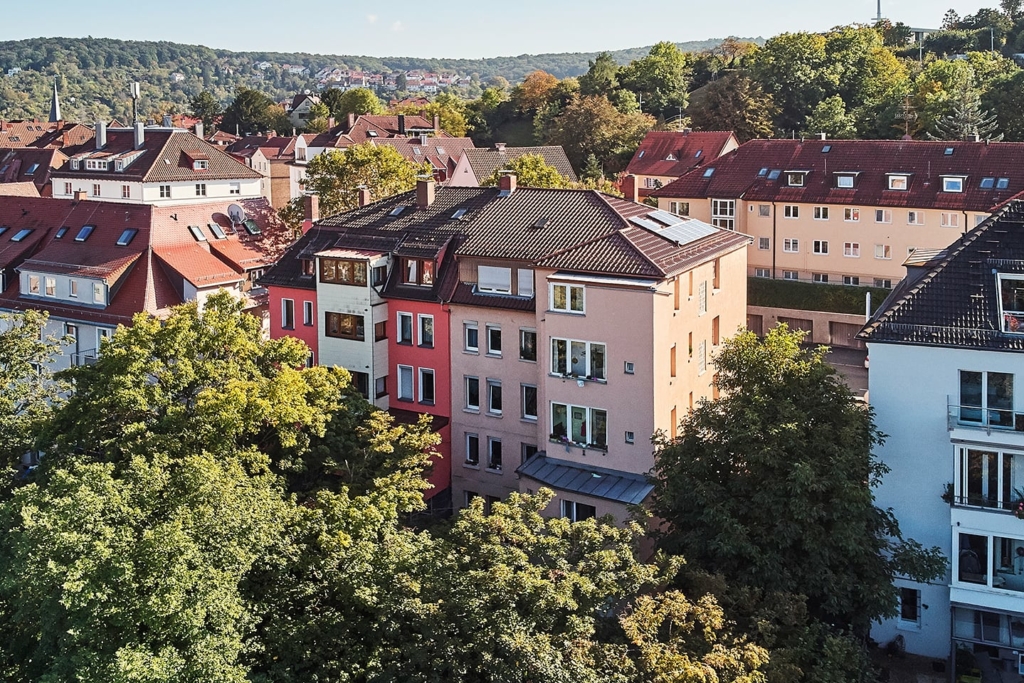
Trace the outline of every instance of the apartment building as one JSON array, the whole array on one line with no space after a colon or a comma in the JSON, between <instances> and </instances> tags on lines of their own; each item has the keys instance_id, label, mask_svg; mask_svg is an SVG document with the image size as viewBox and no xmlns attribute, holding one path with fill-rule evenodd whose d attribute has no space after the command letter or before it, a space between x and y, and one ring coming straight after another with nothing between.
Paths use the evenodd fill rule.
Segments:
<instances>
[{"instance_id":1,"label":"apartment building","mask_svg":"<svg viewBox=\"0 0 1024 683\"><path fill-rule=\"evenodd\" d=\"M1004 670L1019 671L1024 650L1024 522L1016 513L1024 496L1024 392L1018 391L1024 376L1024 269L1024 202L1012 201L980 226L955 240L947 249L914 258L907 265L907 275L863 331L871 355L870 396L879 429L888 436L877 455L890 470L876 494L878 506L893 509L905 534L927 546L939 546L950 562L949 574L927 585L898 579L901 602L898 616L874 627L872 637L885 644L901 636L908 652L945 659L952 647L963 646L1008 663Z\"/></svg>"},{"instance_id":2,"label":"apartment building","mask_svg":"<svg viewBox=\"0 0 1024 683\"><path fill-rule=\"evenodd\" d=\"M728 131L695 131L685 129L681 131L652 131L648 132L634 154L625 171L627 175L635 176L639 197L644 200L655 190L667 185L696 168L704 166L721 156L738 148L739 143L734 134Z\"/></svg>"},{"instance_id":3,"label":"apartment building","mask_svg":"<svg viewBox=\"0 0 1024 683\"><path fill-rule=\"evenodd\" d=\"M903 277L902 261L916 249L942 249L987 218L996 206L1024 190L1024 176L1018 169L1024 143L945 141L813 140L754 140L653 192L661 209L707 221L719 227L742 232L754 238L749 250L748 271L749 276L820 283L890 287Z\"/></svg>"},{"instance_id":4,"label":"apartment building","mask_svg":"<svg viewBox=\"0 0 1024 683\"><path fill-rule=\"evenodd\" d=\"M350 316L347 355L328 355L329 333L318 332L314 352L318 363L338 363L363 373L369 356L373 370L361 387L366 396L400 416L431 414L444 439L432 481L458 508L477 495L496 501L515 491L551 487L559 493L549 512L577 518L610 512L622 520L629 504L642 502L651 489L644 476L654 463L650 438L658 429L669 433L696 400L714 395L711 359L718 344L744 324L745 310L746 236L592 191L517 188L515 176L505 176L498 188L438 188L422 180L416 190L317 222L262 281L270 288L271 308L294 292L315 304L316 328L330 330L334 312ZM366 270L353 269L344 286L372 292L354 308L325 302L325 259L364 259ZM291 333L284 308L270 329L273 336Z\"/></svg>"}]
</instances>

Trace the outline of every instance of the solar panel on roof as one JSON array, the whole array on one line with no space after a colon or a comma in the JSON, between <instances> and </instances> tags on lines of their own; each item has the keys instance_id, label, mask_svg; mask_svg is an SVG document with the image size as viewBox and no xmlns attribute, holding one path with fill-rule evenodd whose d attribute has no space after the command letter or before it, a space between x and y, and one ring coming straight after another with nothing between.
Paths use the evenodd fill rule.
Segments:
<instances>
[{"instance_id":1,"label":"solar panel on roof","mask_svg":"<svg viewBox=\"0 0 1024 683\"><path fill-rule=\"evenodd\" d=\"M648 217L653 219L667 226L677 225L685 220L675 214L662 210L657 210L649 213Z\"/></svg>"},{"instance_id":2,"label":"solar panel on roof","mask_svg":"<svg viewBox=\"0 0 1024 683\"><path fill-rule=\"evenodd\" d=\"M629 219L634 224L660 234L664 230L667 228L653 221L640 217L634 217Z\"/></svg>"},{"instance_id":3,"label":"solar panel on roof","mask_svg":"<svg viewBox=\"0 0 1024 683\"><path fill-rule=\"evenodd\" d=\"M665 228L659 232L659 234L680 244L687 244L711 235L715 234L716 228L700 221L692 220L681 224Z\"/></svg>"}]
</instances>

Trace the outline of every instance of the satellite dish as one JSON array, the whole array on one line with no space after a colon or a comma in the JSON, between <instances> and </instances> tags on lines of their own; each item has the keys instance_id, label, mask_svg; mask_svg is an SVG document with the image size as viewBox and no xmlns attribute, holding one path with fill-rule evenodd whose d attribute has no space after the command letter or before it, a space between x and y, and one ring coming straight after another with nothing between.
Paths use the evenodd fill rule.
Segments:
<instances>
[{"instance_id":1,"label":"satellite dish","mask_svg":"<svg viewBox=\"0 0 1024 683\"><path fill-rule=\"evenodd\" d=\"M227 212L229 217L234 225L241 225L246 219L246 214L243 208L237 204L231 204L228 208Z\"/></svg>"}]
</instances>

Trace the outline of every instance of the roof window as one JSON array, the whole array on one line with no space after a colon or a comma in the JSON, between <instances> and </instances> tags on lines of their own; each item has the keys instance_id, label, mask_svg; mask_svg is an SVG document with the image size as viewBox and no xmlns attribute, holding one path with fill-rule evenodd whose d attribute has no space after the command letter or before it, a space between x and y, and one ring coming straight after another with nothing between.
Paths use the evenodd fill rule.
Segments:
<instances>
[{"instance_id":1,"label":"roof window","mask_svg":"<svg viewBox=\"0 0 1024 683\"><path fill-rule=\"evenodd\" d=\"M453 220L458 220L464 217L468 211L468 210L464 208L460 208L455 210L451 217Z\"/></svg>"},{"instance_id":2,"label":"roof window","mask_svg":"<svg viewBox=\"0 0 1024 683\"><path fill-rule=\"evenodd\" d=\"M251 235L258 235L262 232L260 227L255 220L251 219L247 219L242 223L248 233Z\"/></svg>"},{"instance_id":3,"label":"roof window","mask_svg":"<svg viewBox=\"0 0 1024 683\"><path fill-rule=\"evenodd\" d=\"M209 223L208 226L211 231L216 239L226 239L226 235L220 225L213 223Z\"/></svg>"},{"instance_id":4,"label":"roof window","mask_svg":"<svg viewBox=\"0 0 1024 683\"><path fill-rule=\"evenodd\" d=\"M4 226L0 226L0 235L2 235L9 230L9 227Z\"/></svg>"},{"instance_id":5,"label":"roof window","mask_svg":"<svg viewBox=\"0 0 1024 683\"><path fill-rule=\"evenodd\" d=\"M378 135L376 131L370 130L371 131L367 131L368 138L369 137L374 137L372 138L378 137Z\"/></svg>"},{"instance_id":6,"label":"roof window","mask_svg":"<svg viewBox=\"0 0 1024 683\"><path fill-rule=\"evenodd\" d=\"M198 159L193 162L193 170L208 170L209 166L209 161L202 159Z\"/></svg>"},{"instance_id":7,"label":"roof window","mask_svg":"<svg viewBox=\"0 0 1024 683\"><path fill-rule=\"evenodd\" d=\"M446 152L444 147L437 146L439 147L435 147L436 151L439 156L443 156L446 155Z\"/></svg>"},{"instance_id":8,"label":"roof window","mask_svg":"<svg viewBox=\"0 0 1024 683\"><path fill-rule=\"evenodd\" d=\"M888 189L890 190L905 191L909 189L909 176L904 174L888 174Z\"/></svg>"},{"instance_id":9,"label":"roof window","mask_svg":"<svg viewBox=\"0 0 1024 683\"><path fill-rule=\"evenodd\" d=\"M35 163L30 166L25 173L25 175L33 175L39 167L39 163Z\"/></svg>"},{"instance_id":10,"label":"roof window","mask_svg":"<svg viewBox=\"0 0 1024 683\"><path fill-rule=\"evenodd\" d=\"M694 155L694 158L697 159L701 157L702 155L703 150L701 148L699 151L698 149Z\"/></svg>"},{"instance_id":11,"label":"roof window","mask_svg":"<svg viewBox=\"0 0 1024 683\"><path fill-rule=\"evenodd\" d=\"M535 229L542 229L548 226L550 222L550 219L546 217L542 217L535 222L532 227Z\"/></svg>"},{"instance_id":12,"label":"roof window","mask_svg":"<svg viewBox=\"0 0 1024 683\"><path fill-rule=\"evenodd\" d=\"M787 173L787 185L790 187L804 187L807 173L806 171L791 171Z\"/></svg>"},{"instance_id":13,"label":"roof window","mask_svg":"<svg viewBox=\"0 0 1024 683\"><path fill-rule=\"evenodd\" d=\"M709 167L711 168L706 169L703 175L703 178L709 178L713 175L715 170L714 167Z\"/></svg>"},{"instance_id":14,"label":"roof window","mask_svg":"<svg viewBox=\"0 0 1024 683\"><path fill-rule=\"evenodd\" d=\"M413 151L415 156L420 156L422 153L420 148L418 147L413 147Z\"/></svg>"},{"instance_id":15,"label":"roof window","mask_svg":"<svg viewBox=\"0 0 1024 683\"><path fill-rule=\"evenodd\" d=\"M943 192L952 193L959 193L963 192L964 182L964 177L942 177L943 185Z\"/></svg>"},{"instance_id":16,"label":"roof window","mask_svg":"<svg viewBox=\"0 0 1024 683\"><path fill-rule=\"evenodd\" d=\"M638 159L642 159L644 156L646 152L646 150L640 150L638 154Z\"/></svg>"},{"instance_id":17,"label":"roof window","mask_svg":"<svg viewBox=\"0 0 1024 683\"><path fill-rule=\"evenodd\" d=\"M769 172L768 176L768 180L772 180L772 181L776 180L780 177L781 173L781 169L774 169Z\"/></svg>"},{"instance_id":18,"label":"roof window","mask_svg":"<svg viewBox=\"0 0 1024 683\"><path fill-rule=\"evenodd\" d=\"M65 234L69 231L69 227L65 226L59 228L56 233L54 238L59 239L63 238Z\"/></svg>"},{"instance_id":19,"label":"roof window","mask_svg":"<svg viewBox=\"0 0 1024 683\"><path fill-rule=\"evenodd\" d=\"M1009 184L1009 178L1005 177L1000 177L996 184L996 189L1007 189Z\"/></svg>"},{"instance_id":20,"label":"roof window","mask_svg":"<svg viewBox=\"0 0 1024 683\"><path fill-rule=\"evenodd\" d=\"M830 153L832 146L830 145L824 145L822 149L822 153L825 154Z\"/></svg>"},{"instance_id":21,"label":"roof window","mask_svg":"<svg viewBox=\"0 0 1024 683\"><path fill-rule=\"evenodd\" d=\"M208 241L205 234L202 230L201 226L195 225L189 225L188 229L196 241L203 242Z\"/></svg>"},{"instance_id":22,"label":"roof window","mask_svg":"<svg viewBox=\"0 0 1024 683\"><path fill-rule=\"evenodd\" d=\"M94 230L96 226L88 225L84 225L79 231L75 238L75 242L85 242Z\"/></svg>"},{"instance_id":23,"label":"roof window","mask_svg":"<svg viewBox=\"0 0 1024 683\"><path fill-rule=\"evenodd\" d=\"M768 173L769 169L766 167L760 169L758 173L758 177L765 177Z\"/></svg>"},{"instance_id":24,"label":"roof window","mask_svg":"<svg viewBox=\"0 0 1024 683\"><path fill-rule=\"evenodd\" d=\"M954 153L954 148L952 147L946 147L944 151L944 155L947 156L952 156Z\"/></svg>"},{"instance_id":25,"label":"roof window","mask_svg":"<svg viewBox=\"0 0 1024 683\"><path fill-rule=\"evenodd\" d=\"M840 189L853 189L855 185L855 176L851 174L836 174L836 187Z\"/></svg>"},{"instance_id":26,"label":"roof window","mask_svg":"<svg viewBox=\"0 0 1024 683\"><path fill-rule=\"evenodd\" d=\"M404 205L400 205L395 207L390 211L388 215L392 217L396 217L400 215L404 211L406 207Z\"/></svg>"},{"instance_id":27,"label":"roof window","mask_svg":"<svg viewBox=\"0 0 1024 683\"><path fill-rule=\"evenodd\" d=\"M11 238L10 242L20 242L22 241L33 232L33 229L21 229Z\"/></svg>"},{"instance_id":28,"label":"roof window","mask_svg":"<svg viewBox=\"0 0 1024 683\"><path fill-rule=\"evenodd\" d=\"M980 183L980 189L992 189L995 185L995 177L983 177Z\"/></svg>"},{"instance_id":29,"label":"roof window","mask_svg":"<svg viewBox=\"0 0 1024 683\"><path fill-rule=\"evenodd\" d=\"M133 228L128 228L123 231L118 239L116 243L117 246L125 246L129 245L135 236L138 232L138 230Z\"/></svg>"}]
</instances>

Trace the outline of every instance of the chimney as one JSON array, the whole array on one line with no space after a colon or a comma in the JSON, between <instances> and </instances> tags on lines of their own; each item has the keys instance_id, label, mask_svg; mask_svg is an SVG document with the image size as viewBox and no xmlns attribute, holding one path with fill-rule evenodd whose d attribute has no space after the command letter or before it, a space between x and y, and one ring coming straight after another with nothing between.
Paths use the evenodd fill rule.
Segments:
<instances>
[{"instance_id":1,"label":"chimney","mask_svg":"<svg viewBox=\"0 0 1024 683\"><path fill-rule=\"evenodd\" d=\"M822 132L820 133L819 134L820 140L824 141L827 140L827 133L823 132Z\"/></svg>"},{"instance_id":2,"label":"chimney","mask_svg":"<svg viewBox=\"0 0 1024 683\"><path fill-rule=\"evenodd\" d=\"M165 114L162 118L162 127L168 128L172 127L172 116Z\"/></svg>"},{"instance_id":3,"label":"chimney","mask_svg":"<svg viewBox=\"0 0 1024 683\"><path fill-rule=\"evenodd\" d=\"M433 127L435 134L440 134L440 117L438 113L433 116Z\"/></svg>"},{"instance_id":4,"label":"chimney","mask_svg":"<svg viewBox=\"0 0 1024 683\"><path fill-rule=\"evenodd\" d=\"M204 140L204 125L202 121L198 121L195 125L195 135L200 138Z\"/></svg>"},{"instance_id":5,"label":"chimney","mask_svg":"<svg viewBox=\"0 0 1024 683\"><path fill-rule=\"evenodd\" d=\"M85 191L81 190L76 190L73 195L75 202L83 201L86 199L86 195Z\"/></svg>"},{"instance_id":6,"label":"chimney","mask_svg":"<svg viewBox=\"0 0 1024 683\"><path fill-rule=\"evenodd\" d=\"M626 200L631 202L638 203L639 201L638 185L636 176L632 174L628 174L623 179L621 183L621 189Z\"/></svg>"},{"instance_id":7,"label":"chimney","mask_svg":"<svg viewBox=\"0 0 1024 683\"><path fill-rule=\"evenodd\" d=\"M688 127L683 129L682 131L684 135L688 135L694 131L691 130L693 129Z\"/></svg>"},{"instance_id":8,"label":"chimney","mask_svg":"<svg viewBox=\"0 0 1024 683\"><path fill-rule=\"evenodd\" d=\"M107 129L105 121L97 121L95 127L95 145L97 150L99 150L106 146L107 142Z\"/></svg>"},{"instance_id":9,"label":"chimney","mask_svg":"<svg viewBox=\"0 0 1024 683\"><path fill-rule=\"evenodd\" d=\"M353 112L349 112L347 119L347 124L349 130L354 126L356 119L356 114Z\"/></svg>"},{"instance_id":10,"label":"chimney","mask_svg":"<svg viewBox=\"0 0 1024 683\"><path fill-rule=\"evenodd\" d=\"M513 173L505 173L500 176L498 186L501 193L511 194L516 190L517 184L517 176Z\"/></svg>"},{"instance_id":11,"label":"chimney","mask_svg":"<svg viewBox=\"0 0 1024 683\"><path fill-rule=\"evenodd\" d=\"M399 114L397 118L398 120L398 136L405 136L406 132L406 126L405 115Z\"/></svg>"},{"instance_id":12,"label":"chimney","mask_svg":"<svg viewBox=\"0 0 1024 683\"><path fill-rule=\"evenodd\" d=\"M435 197L435 183L432 178L430 179L420 179L417 181L416 194L416 206L420 209L425 209L429 207L434 203Z\"/></svg>"},{"instance_id":13,"label":"chimney","mask_svg":"<svg viewBox=\"0 0 1024 683\"><path fill-rule=\"evenodd\" d=\"M319 220L319 198L317 194L308 194L303 196L303 212L304 220L312 222L315 222Z\"/></svg>"},{"instance_id":14,"label":"chimney","mask_svg":"<svg viewBox=\"0 0 1024 683\"><path fill-rule=\"evenodd\" d=\"M140 149L144 146L145 140L144 125L141 121L134 124L134 149Z\"/></svg>"},{"instance_id":15,"label":"chimney","mask_svg":"<svg viewBox=\"0 0 1024 683\"><path fill-rule=\"evenodd\" d=\"M968 136L969 141L974 142L980 142L981 140L981 136L977 133L975 133Z\"/></svg>"},{"instance_id":16,"label":"chimney","mask_svg":"<svg viewBox=\"0 0 1024 683\"><path fill-rule=\"evenodd\" d=\"M499 143L495 143L495 150L500 153L504 153L506 147L506 143L502 142L497 142Z\"/></svg>"},{"instance_id":17,"label":"chimney","mask_svg":"<svg viewBox=\"0 0 1024 683\"><path fill-rule=\"evenodd\" d=\"M370 190L365 187L361 187L358 192L358 206L363 207L369 205L372 201L372 196Z\"/></svg>"},{"instance_id":18,"label":"chimney","mask_svg":"<svg viewBox=\"0 0 1024 683\"><path fill-rule=\"evenodd\" d=\"M329 117L328 120L328 130L332 130L336 125L336 119L333 117Z\"/></svg>"}]
</instances>

